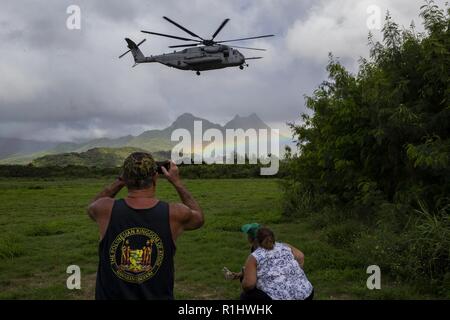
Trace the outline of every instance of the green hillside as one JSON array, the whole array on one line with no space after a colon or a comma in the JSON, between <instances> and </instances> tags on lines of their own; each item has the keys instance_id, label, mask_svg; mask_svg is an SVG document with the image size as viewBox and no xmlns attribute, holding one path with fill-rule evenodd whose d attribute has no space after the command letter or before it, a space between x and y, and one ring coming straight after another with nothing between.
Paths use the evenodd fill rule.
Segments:
<instances>
[{"instance_id":1,"label":"green hillside","mask_svg":"<svg viewBox=\"0 0 450 320\"><path fill-rule=\"evenodd\" d=\"M110 168L120 166L128 155L134 152L141 151L146 151L142 149L130 147L124 147L122 148L94 148L84 152L78 153L75 152L49 155L46 155L38 158L32 161L33 165L38 167L55 166L60 166L62 167L74 165L80 166L104 168ZM157 160L163 160L169 157L169 152L160 151L153 154Z\"/></svg>"},{"instance_id":2,"label":"green hillside","mask_svg":"<svg viewBox=\"0 0 450 320\"><path fill-rule=\"evenodd\" d=\"M127 146L133 148L140 148L146 150L150 152L154 152L162 150L171 150L176 144L176 142L174 142L170 141L170 138L166 139L158 137L151 137L139 136L134 138L127 143Z\"/></svg>"},{"instance_id":3,"label":"green hillside","mask_svg":"<svg viewBox=\"0 0 450 320\"><path fill-rule=\"evenodd\" d=\"M28 155L14 155L7 157L9 158L0 159L0 165L13 165L11 164L18 165L27 165L37 158L42 157L48 154L49 153L43 152L37 152L39 153L35 153Z\"/></svg>"}]
</instances>

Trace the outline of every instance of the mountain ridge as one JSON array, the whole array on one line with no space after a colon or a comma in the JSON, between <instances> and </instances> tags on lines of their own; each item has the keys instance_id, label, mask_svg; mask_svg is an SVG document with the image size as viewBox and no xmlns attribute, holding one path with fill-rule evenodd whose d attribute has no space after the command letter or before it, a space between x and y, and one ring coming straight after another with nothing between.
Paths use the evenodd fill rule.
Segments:
<instances>
[{"instance_id":1,"label":"mountain ridge","mask_svg":"<svg viewBox=\"0 0 450 320\"><path fill-rule=\"evenodd\" d=\"M48 155L35 159L31 162L33 166L39 167L54 166L66 167L67 166L74 165L87 167L108 168L117 167L122 165L125 158L130 154L134 152L144 152L147 150L129 147L124 147L120 148L96 148L90 149L84 152L76 153L75 152L58 154ZM156 160L164 160L170 157L170 151L165 152L164 151L152 153Z\"/></svg>"},{"instance_id":2,"label":"mountain ridge","mask_svg":"<svg viewBox=\"0 0 450 320\"><path fill-rule=\"evenodd\" d=\"M198 117L190 113L184 113L179 116L167 127L163 129L154 129L145 131L138 135L126 135L116 138L103 137L90 140L80 143L69 142L57 143L48 143L52 147L45 149L35 147L34 152L17 154L11 154L5 157L0 157L0 164L26 164L38 158L49 155L76 153L82 153L97 148L125 148L127 147L141 149L150 152L169 151L178 143L171 141L172 132L177 129L187 129L193 135L195 121L202 121L202 127L203 131L210 129L217 129L224 133L226 129L240 129L247 130L251 128L258 130L261 129L271 129L268 125L258 117L257 113L253 113L248 116L235 115L233 119L225 123L223 126L203 118ZM41 145L45 147L45 142Z\"/></svg>"}]
</instances>

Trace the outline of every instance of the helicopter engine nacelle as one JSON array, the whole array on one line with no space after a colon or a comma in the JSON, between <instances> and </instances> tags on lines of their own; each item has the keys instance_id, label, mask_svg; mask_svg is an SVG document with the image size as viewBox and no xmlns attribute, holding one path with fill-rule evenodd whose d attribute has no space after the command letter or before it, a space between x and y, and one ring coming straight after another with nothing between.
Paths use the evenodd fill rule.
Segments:
<instances>
[{"instance_id":1,"label":"helicopter engine nacelle","mask_svg":"<svg viewBox=\"0 0 450 320\"><path fill-rule=\"evenodd\" d=\"M219 46L206 46L205 48L204 46L204 51L208 53L217 53L222 51L222 48Z\"/></svg>"}]
</instances>

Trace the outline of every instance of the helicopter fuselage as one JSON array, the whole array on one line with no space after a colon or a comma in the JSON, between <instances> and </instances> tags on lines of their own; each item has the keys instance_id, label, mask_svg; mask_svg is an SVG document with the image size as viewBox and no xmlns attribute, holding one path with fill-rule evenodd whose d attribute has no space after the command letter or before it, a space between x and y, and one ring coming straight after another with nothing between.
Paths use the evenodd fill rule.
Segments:
<instances>
[{"instance_id":1,"label":"helicopter fuselage","mask_svg":"<svg viewBox=\"0 0 450 320\"><path fill-rule=\"evenodd\" d=\"M245 64L245 57L237 50L225 45L216 45L212 46L207 46L188 48L181 51L175 51L171 53L146 57L138 63L160 63L170 67L182 70L186 70L201 71L219 69L242 66Z\"/></svg>"}]
</instances>

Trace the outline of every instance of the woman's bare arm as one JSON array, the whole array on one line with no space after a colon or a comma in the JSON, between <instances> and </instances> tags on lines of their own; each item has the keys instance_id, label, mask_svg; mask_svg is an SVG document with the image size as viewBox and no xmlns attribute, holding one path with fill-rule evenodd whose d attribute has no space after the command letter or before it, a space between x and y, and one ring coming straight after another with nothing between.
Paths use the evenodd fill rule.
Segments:
<instances>
[{"instance_id":1,"label":"woman's bare arm","mask_svg":"<svg viewBox=\"0 0 450 320\"><path fill-rule=\"evenodd\" d=\"M242 283L242 289L246 292L251 290L255 288L256 287L257 277L257 263L255 258L251 255L250 255L247 260L244 269L244 273Z\"/></svg>"},{"instance_id":2,"label":"woman's bare arm","mask_svg":"<svg viewBox=\"0 0 450 320\"><path fill-rule=\"evenodd\" d=\"M290 248L293 254L295 259L297 260L299 264L302 268L304 267L304 263L305 255L304 256L303 252L296 248L291 245L287 244Z\"/></svg>"}]
</instances>

